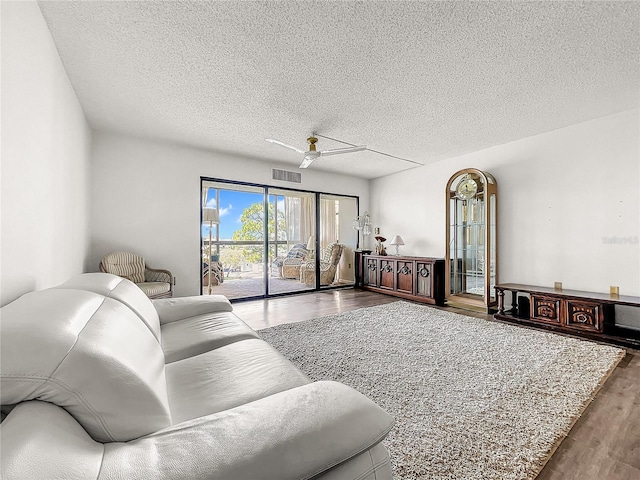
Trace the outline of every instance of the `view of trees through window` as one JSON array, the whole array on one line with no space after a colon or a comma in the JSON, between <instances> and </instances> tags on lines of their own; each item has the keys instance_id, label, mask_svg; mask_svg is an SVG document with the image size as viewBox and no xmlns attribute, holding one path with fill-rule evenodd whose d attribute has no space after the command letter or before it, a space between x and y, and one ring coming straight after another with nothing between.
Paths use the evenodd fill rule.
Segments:
<instances>
[{"instance_id":1,"label":"view of trees through window","mask_svg":"<svg viewBox=\"0 0 640 480\"><path fill-rule=\"evenodd\" d=\"M310 192L203 179L202 184L202 220L201 233L202 277L203 293L222 293L231 298L240 298L315 288L315 276L309 274L301 280L300 269L310 271L309 261L315 265L317 202L320 197L320 235L318 240L321 249L340 240L340 212L342 208L351 215L357 210L357 201L356 197L326 197ZM358 238L345 238L354 248ZM346 218L341 225L349 225L351 220Z\"/></svg>"}]
</instances>

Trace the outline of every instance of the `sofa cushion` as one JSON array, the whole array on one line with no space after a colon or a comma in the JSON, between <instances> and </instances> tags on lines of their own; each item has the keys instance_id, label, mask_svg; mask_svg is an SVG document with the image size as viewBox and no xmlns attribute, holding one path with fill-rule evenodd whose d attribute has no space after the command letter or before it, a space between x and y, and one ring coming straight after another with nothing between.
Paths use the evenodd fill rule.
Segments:
<instances>
[{"instance_id":1,"label":"sofa cushion","mask_svg":"<svg viewBox=\"0 0 640 480\"><path fill-rule=\"evenodd\" d=\"M115 275L104 273L88 273L75 276L55 288L73 289L89 291L120 301L134 311L147 326L160 342L160 320L156 309L149 298L145 295L143 291L132 282L121 277Z\"/></svg>"},{"instance_id":2,"label":"sofa cushion","mask_svg":"<svg viewBox=\"0 0 640 480\"><path fill-rule=\"evenodd\" d=\"M340 474L327 476L332 480L386 480L392 478L388 460L384 447L375 448L393 426L393 419L367 398L347 386L334 382L315 382L271 395L221 412L181 423L131 442L106 444L101 478L125 479L254 480L283 480L320 479L336 468ZM342 469L345 463L353 460L355 464Z\"/></svg>"},{"instance_id":3,"label":"sofa cushion","mask_svg":"<svg viewBox=\"0 0 640 480\"><path fill-rule=\"evenodd\" d=\"M68 289L50 289L25 295L1 309L2 321L0 327L0 359L2 366L0 381L0 398L3 405L12 404L35 399L49 402L65 408L87 431L94 439L103 442L130 440L171 425L171 417L167 395L163 352L158 342L149 329L132 310L119 301L91 292Z\"/></svg>"},{"instance_id":4,"label":"sofa cushion","mask_svg":"<svg viewBox=\"0 0 640 480\"><path fill-rule=\"evenodd\" d=\"M173 419L175 423L207 415L231 408L286 390L309 383L309 379L289 361L265 342L258 339L250 339L229 344L212 351L171 363L166 365L166 372L169 400Z\"/></svg>"},{"instance_id":5,"label":"sofa cushion","mask_svg":"<svg viewBox=\"0 0 640 480\"><path fill-rule=\"evenodd\" d=\"M157 312L161 324L164 324L203 314L222 312L229 312L233 310L232 306L227 298L221 295L202 295L200 296L195 296L161 299L155 299L151 301Z\"/></svg>"},{"instance_id":6,"label":"sofa cushion","mask_svg":"<svg viewBox=\"0 0 640 480\"><path fill-rule=\"evenodd\" d=\"M166 364L189 357L198 355L234 342L251 338L259 338L258 334L231 312L221 312L195 316L179 321L165 324L161 326L162 338L162 346L165 356Z\"/></svg>"}]
</instances>

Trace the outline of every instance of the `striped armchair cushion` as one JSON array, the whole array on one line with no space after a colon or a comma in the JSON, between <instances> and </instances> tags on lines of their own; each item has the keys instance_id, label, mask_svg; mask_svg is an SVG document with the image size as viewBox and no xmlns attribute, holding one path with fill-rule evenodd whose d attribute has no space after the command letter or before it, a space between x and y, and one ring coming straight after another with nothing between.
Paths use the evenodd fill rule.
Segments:
<instances>
[{"instance_id":1,"label":"striped armchair cushion","mask_svg":"<svg viewBox=\"0 0 640 480\"><path fill-rule=\"evenodd\" d=\"M170 284L165 282L146 282L138 284L138 287L144 292L147 297L155 297L169 292L170 288Z\"/></svg>"},{"instance_id":2,"label":"striped armchair cushion","mask_svg":"<svg viewBox=\"0 0 640 480\"><path fill-rule=\"evenodd\" d=\"M335 243L331 243L324 247L322 251L321 260L325 261L329 261L332 252L334 247L336 244Z\"/></svg>"},{"instance_id":3,"label":"striped armchair cushion","mask_svg":"<svg viewBox=\"0 0 640 480\"><path fill-rule=\"evenodd\" d=\"M108 273L114 274L127 279L135 283L140 283L145 282L145 262L142 256L129 252L124 252L120 251L109 254L103 258L102 262L105 270Z\"/></svg>"}]
</instances>

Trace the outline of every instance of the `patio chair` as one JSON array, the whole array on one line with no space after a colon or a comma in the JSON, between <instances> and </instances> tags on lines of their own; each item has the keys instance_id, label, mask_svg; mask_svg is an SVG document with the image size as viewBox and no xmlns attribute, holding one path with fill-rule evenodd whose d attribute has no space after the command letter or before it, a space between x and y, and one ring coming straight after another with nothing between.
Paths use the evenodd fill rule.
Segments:
<instances>
[{"instance_id":1,"label":"patio chair","mask_svg":"<svg viewBox=\"0 0 640 480\"><path fill-rule=\"evenodd\" d=\"M344 245L337 243L331 243L323 251L320 261L320 286L334 284L338 264L344 249ZM302 264L300 268L300 281L308 285L314 285L315 281L315 262L311 261Z\"/></svg>"},{"instance_id":2,"label":"patio chair","mask_svg":"<svg viewBox=\"0 0 640 480\"><path fill-rule=\"evenodd\" d=\"M288 279L298 279L300 275L300 267L306 260L309 254L309 250L307 249L305 244L295 244L285 256L279 256L275 258L272 264L272 275Z\"/></svg>"},{"instance_id":3,"label":"patio chair","mask_svg":"<svg viewBox=\"0 0 640 480\"><path fill-rule=\"evenodd\" d=\"M173 296L173 277L170 271L166 270L150 268L145 262L144 257L134 253L121 251L117 251L109 254L104 257L100 263L99 267L101 272L110 273L127 279L135 283L150 299L169 298Z\"/></svg>"},{"instance_id":4,"label":"patio chair","mask_svg":"<svg viewBox=\"0 0 640 480\"><path fill-rule=\"evenodd\" d=\"M213 260L211 263L211 285L215 286L220 284L224 282L224 275L223 266L220 261ZM203 262L202 267L202 285L207 286L209 282L209 264Z\"/></svg>"}]
</instances>

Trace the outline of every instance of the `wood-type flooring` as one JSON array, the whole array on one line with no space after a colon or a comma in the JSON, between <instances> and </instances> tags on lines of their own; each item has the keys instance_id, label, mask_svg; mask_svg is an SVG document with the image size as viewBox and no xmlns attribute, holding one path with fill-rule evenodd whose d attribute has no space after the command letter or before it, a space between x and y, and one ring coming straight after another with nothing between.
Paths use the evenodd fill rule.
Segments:
<instances>
[{"instance_id":1,"label":"wood-type flooring","mask_svg":"<svg viewBox=\"0 0 640 480\"><path fill-rule=\"evenodd\" d=\"M620 363L602 388L555 452L536 479L541 480L640 480L640 351L627 348L627 355ZM354 289L339 289L268 299L234 303L234 312L255 330L282 324L308 320L321 316L344 312L354 309L398 301L398 298L372 292ZM448 307L433 307L494 321L492 316Z\"/></svg>"}]
</instances>

